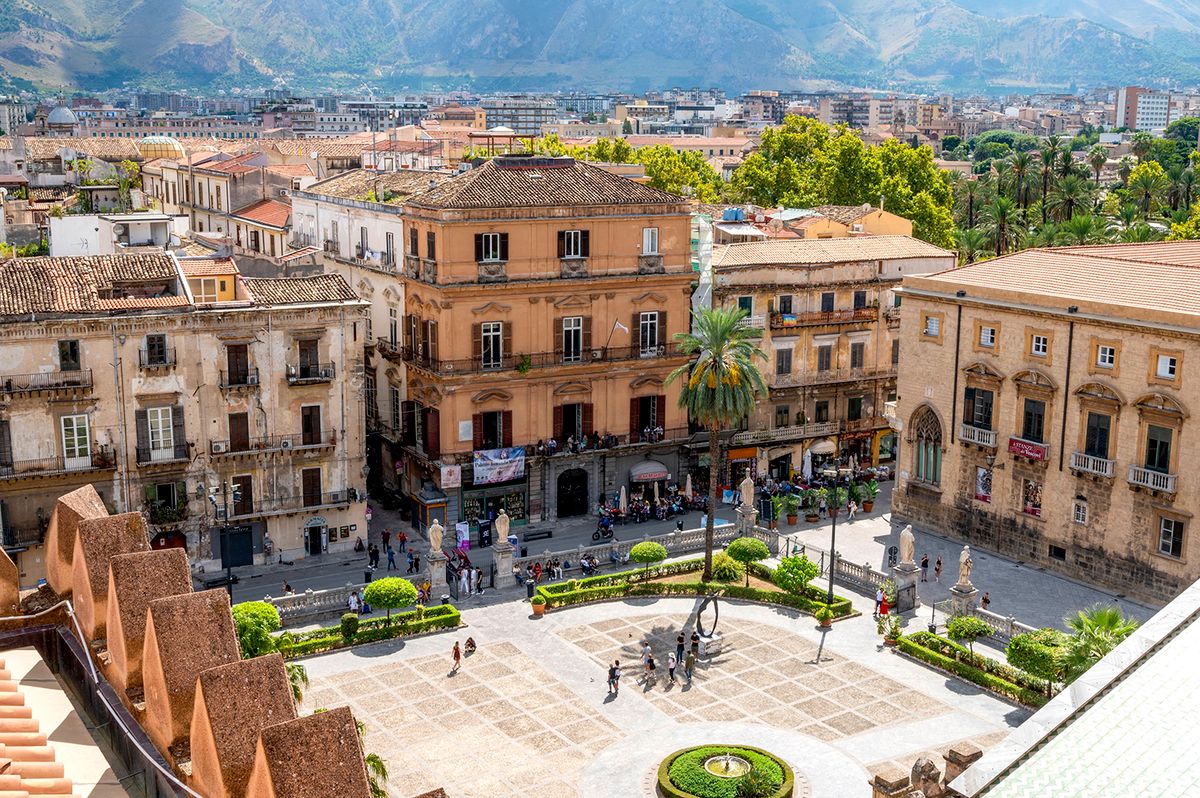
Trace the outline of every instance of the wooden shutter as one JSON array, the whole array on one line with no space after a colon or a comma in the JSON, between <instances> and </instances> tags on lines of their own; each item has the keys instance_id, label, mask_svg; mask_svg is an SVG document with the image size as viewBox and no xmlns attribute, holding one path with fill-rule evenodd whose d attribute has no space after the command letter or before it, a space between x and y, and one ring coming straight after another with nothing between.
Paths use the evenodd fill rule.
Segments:
<instances>
[{"instance_id":1,"label":"wooden shutter","mask_svg":"<svg viewBox=\"0 0 1200 798\"><path fill-rule=\"evenodd\" d=\"M187 485L186 481L178 481L175 485L175 503L177 507L181 505L185 506L188 504L187 489Z\"/></svg>"},{"instance_id":2,"label":"wooden shutter","mask_svg":"<svg viewBox=\"0 0 1200 798\"><path fill-rule=\"evenodd\" d=\"M583 257L589 257L590 253L589 234L589 230L582 230L580 234L581 241L580 242L580 255Z\"/></svg>"},{"instance_id":3,"label":"wooden shutter","mask_svg":"<svg viewBox=\"0 0 1200 798\"><path fill-rule=\"evenodd\" d=\"M553 420L552 435L555 440L561 442L563 439L563 405L555 405L553 408Z\"/></svg>"},{"instance_id":4,"label":"wooden shutter","mask_svg":"<svg viewBox=\"0 0 1200 798\"><path fill-rule=\"evenodd\" d=\"M249 436L248 413L233 413L228 415L230 443L230 451L243 451L247 449L249 445Z\"/></svg>"},{"instance_id":5,"label":"wooden shutter","mask_svg":"<svg viewBox=\"0 0 1200 798\"><path fill-rule=\"evenodd\" d=\"M655 408L655 426L661 428L665 428L665 413L667 396L663 395L659 395L656 397Z\"/></svg>"},{"instance_id":6,"label":"wooden shutter","mask_svg":"<svg viewBox=\"0 0 1200 798\"><path fill-rule=\"evenodd\" d=\"M667 332L667 311L658 311L658 339L657 344L660 346L665 346L669 343L670 338Z\"/></svg>"},{"instance_id":7,"label":"wooden shutter","mask_svg":"<svg viewBox=\"0 0 1200 798\"><path fill-rule=\"evenodd\" d=\"M557 252L560 259L566 257L566 250L565 243L566 231L561 230L557 232Z\"/></svg>"},{"instance_id":8,"label":"wooden shutter","mask_svg":"<svg viewBox=\"0 0 1200 798\"><path fill-rule=\"evenodd\" d=\"M428 457L435 459L440 457L440 433L439 410L432 408L426 408L424 412L424 428L425 438L424 447Z\"/></svg>"},{"instance_id":9,"label":"wooden shutter","mask_svg":"<svg viewBox=\"0 0 1200 798\"><path fill-rule=\"evenodd\" d=\"M472 417L473 449L480 450L483 448L483 413L475 413Z\"/></svg>"},{"instance_id":10,"label":"wooden shutter","mask_svg":"<svg viewBox=\"0 0 1200 798\"><path fill-rule=\"evenodd\" d=\"M583 403L581 406L582 428L582 432L585 437L591 436L594 430L594 407L592 403Z\"/></svg>"},{"instance_id":11,"label":"wooden shutter","mask_svg":"<svg viewBox=\"0 0 1200 798\"><path fill-rule=\"evenodd\" d=\"M475 246L475 259L478 263L483 260L483 234L476 233L474 238Z\"/></svg>"},{"instance_id":12,"label":"wooden shutter","mask_svg":"<svg viewBox=\"0 0 1200 798\"><path fill-rule=\"evenodd\" d=\"M404 314L403 319L403 324L404 346L409 352L413 352L416 346L414 325L415 317L411 314Z\"/></svg>"},{"instance_id":13,"label":"wooden shutter","mask_svg":"<svg viewBox=\"0 0 1200 798\"><path fill-rule=\"evenodd\" d=\"M426 327L427 349L429 359L435 363L438 359L438 321L426 321Z\"/></svg>"},{"instance_id":14,"label":"wooden shutter","mask_svg":"<svg viewBox=\"0 0 1200 798\"><path fill-rule=\"evenodd\" d=\"M563 341L564 336L563 333L564 322L562 317L558 317L554 319L553 346L553 350L556 356L556 360L561 361L564 352Z\"/></svg>"},{"instance_id":15,"label":"wooden shutter","mask_svg":"<svg viewBox=\"0 0 1200 798\"><path fill-rule=\"evenodd\" d=\"M436 260L436 234L433 232L427 232L427 258L430 260Z\"/></svg>"},{"instance_id":16,"label":"wooden shutter","mask_svg":"<svg viewBox=\"0 0 1200 798\"><path fill-rule=\"evenodd\" d=\"M501 362L504 366L508 366L513 362L512 329L512 324L509 322L502 322L502 343Z\"/></svg>"},{"instance_id":17,"label":"wooden shutter","mask_svg":"<svg viewBox=\"0 0 1200 798\"><path fill-rule=\"evenodd\" d=\"M472 324L472 358L478 364L482 359L482 324L477 322Z\"/></svg>"},{"instance_id":18,"label":"wooden shutter","mask_svg":"<svg viewBox=\"0 0 1200 798\"><path fill-rule=\"evenodd\" d=\"M592 345L592 320L590 316L584 316L582 319L582 342L583 358L586 360L591 357L590 352Z\"/></svg>"},{"instance_id":19,"label":"wooden shutter","mask_svg":"<svg viewBox=\"0 0 1200 798\"><path fill-rule=\"evenodd\" d=\"M508 233L499 233L500 243L500 260L505 261L509 260L509 249L508 247L509 237Z\"/></svg>"},{"instance_id":20,"label":"wooden shutter","mask_svg":"<svg viewBox=\"0 0 1200 798\"><path fill-rule=\"evenodd\" d=\"M138 460L148 459L149 455L149 444L148 413L146 409L136 409L135 414L136 440L137 456Z\"/></svg>"},{"instance_id":21,"label":"wooden shutter","mask_svg":"<svg viewBox=\"0 0 1200 798\"><path fill-rule=\"evenodd\" d=\"M0 420L0 466L12 466L13 462L10 423L8 420Z\"/></svg>"},{"instance_id":22,"label":"wooden shutter","mask_svg":"<svg viewBox=\"0 0 1200 798\"><path fill-rule=\"evenodd\" d=\"M502 412L502 447L507 448L512 446L512 411L506 410Z\"/></svg>"},{"instance_id":23,"label":"wooden shutter","mask_svg":"<svg viewBox=\"0 0 1200 798\"><path fill-rule=\"evenodd\" d=\"M640 312L633 312L630 325L630 345L634 352L640 347Z\"/></svg>"},{"instance_id":24,"label":"wooden shutter","mask_svg":"<svg viewBox=\"0 0 1200 798\"><path fill-rule=\"evenodd\" d=\"M630 443L636 443L640 441L640 434L641 430L638 425L639 417L639 398L635 397L630 397L630 412L629 429Z\"/></svg>"},{"instance_id":25,"label":"wooden shutter","mask_svg":"<svg viewBox=\"0 0 1200 798\"><path fill-rule=\"evenodd\" d=\"M182 453L186 454L186 441L184 417L184 407L180 404L172 407L172 441L175 453Z\"/></svg>"},{"instance_id":26,"label":"wooden shutter","mask_svg":"<svg viewBox=\"0 0 1200 798\"><path fill-rule=\"evenodd\" d=\"M404 445L416 446L416 416L417 410L416 403L412 401L402 401L402 421L401 440Z\"/></svg>"}]
</instances>

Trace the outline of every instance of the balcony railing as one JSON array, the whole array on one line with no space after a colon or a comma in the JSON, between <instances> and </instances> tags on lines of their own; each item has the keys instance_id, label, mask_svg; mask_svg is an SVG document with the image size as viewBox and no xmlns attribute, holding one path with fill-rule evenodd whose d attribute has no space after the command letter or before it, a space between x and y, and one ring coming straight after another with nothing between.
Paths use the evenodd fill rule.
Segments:
<instances>
[{"instance_id":1,"label":"balcony railing","mask_svg":"<svg viewBox=\"0 0 1200 798\"><path fill-rule=\"evenodd\" d=\"M672 357L682 354L677 345L673 344L651 347L644 349L638 346L597 348L576 353L556 352L505 355L495 359L486 361L481 358L446 360L431 358L418 349L407 347L394 347L388 338L379 338L379 349L384 356L398 359L432 372L447 375L547 368L603 362L615 362Z\"/></svg>"},{"instance_id":2,"label":"balcony railing","mask_svg":"<svg viewBox=\"0 0 1200 798\"><path fill-rule=\"evenodd\" d=\"M331 362L326 363L306 364L287 364L287 381L291 385L332 381L335 375L335 365Z\"/></svg>"},{"instance_id":3,"label":"balcony railing","mask_svg":"<svg viewBox=\"0 0 1200 798\"><path fill-rule=\"evenodd\" d=\"M176 353L174 348L167 348L167 349L155 351L144 349L139 349L139 368L146 369L166 368L174 366L176 362Z\"/></svg>"},{"instance_id":4,"label":"balcony railing","mask_svg":"<svg viewBox=\"0 0 1200 798\"><path fill-rule=\"evenodd\" d=\"M664 256L660 254L646 254L638 256L638 274L660 274L665 273L665 269Z\"/></svg>"},{"instance_id":5,"label":"balcony railing","mask_svg":"<svg viewBox=\"0 0 1200 798\"><path fill-rule=\"evenodd\" d=\"M818 422L761 430L752 430L735 433L731 438L731 443L735 445L744 445L827 436L838 433L840 423L836 421Z\"/></svg>"},{"instance_id":6,"label":"balcony railing","mask_svg":"<svg viewBox=\"0 0 1200 798\"><path fill-rule=\"evenodd\" d=\"M1074 470L1111 478L1115 472L1115 460L1102 458L1075 451L1071 455L1070 467Z\"/></svg>"},{"instance_id":7,"label":"balcony railing","mask_svg":"<svg viewBox=\"0 0 1200 798\"><path fill-rule=\"evenodd\" d=\"M318 433L302 433L248 438L244 441L222 440L214 440L210 442L210 454L217 456L227 456L295 450L332 446L336 444L336 430L323 430Z\"/></svg>"},{"instance_id":8,"label":"balcony railing","mask_svg":"<svg viewBox=\"0 0 1200 798\"><path fill-rule=\"evenodd\" d=\"M110 452L104 451L82 456L66 458L62 456L12 461L7 463L0 463L0 479L13 479L54 476L68 473L115 468L115 460Z\"/></svg>"},{"instance_id":9,"label":"balcony railing","mask_svg":"<svg viewBox=\"0 0 1200 798\"><path fill-rule=\"evenodd\" d=\"M90 369L73 370L9 375L0 376L0 391L7 394L23 393L50 390L70 390L87 389L92 387L92 373Z\"/></svg>"},{"instance_id":10,"label":"balcony railing","mask_svg":"<svg viewBox=\"0 0 1200 798\"><path fill-rule=\"evenodd\" d=\"M3 531L3 547L21 549L43 544L46 531L39 527L26 527L22 528L10 527Z\"/></svg>"},{"instance_id":11,"label":"balcony railing","mask_svg":"<svg viewBox=\"0 0 1200 798\"><path fill-rule=\"evenodd\" d=\"M770 314L770 326L772 330L784 330L794 327L861 323L875 321L878 317L878 309L873 307L827 311L816 311L792 314L775 312Z\"/></svg>"},{"instance_id":12,"label":"balcony railing","mask_svg":"<svg viewBox=\"0 0 1200 798\"><path fill-rule=\"evenodd\" d=\"M186 461L190 459L189 448L187 442L178 442L171 446L158 448L152 447L136 447L136 460L139 465L148 465Z\"/></svg>"},{"instance_id":13,"label":"balcony railing","mask_svg":"<svg viewBox=\"0 0 1200 798\"><path fill-rule=\"evenodd\" d=\"M993 430L988 430L963 423L960 425L959 436L960 440L966 443L972 444L995 449L997 440L997 432Z\"/></svg>"},{"instance_id":14,"label":"balcony railing","mask_svg":"<svg viewBox=\"0 0 1200 798\"><path fill-rule=\"evenodd\" d=\"M1128 482L1132 485L1166 493L1176 493L1177 475L1165 473L1137 466L1129 466Z\"/></svg>"},{"instance_id":15,"label":"balcony railing","mask_svg":"<svg viewBox=\"0 0 1200 798\"><path fill-rule=\"evenodd\" d=\"M222 389L257 387L259 384L259 374L257 368L249 368L243 371L237 371L229 372L223 370L219 372L219 384Z\"/></svg>"},{"instance_id":16,"label":"balcony railing","mask_svg":"<svg viewBox=\"0 0 1200 798\"><path fill-rule=\"evenodd\" d=\"M231 503L229 509L230 518L241 518L309 511L315 509L345 505L357 499L357 491L353 489L317 493L301 493L285 499L261 499Z\"/></svg>"},{"instance_id":17,"label":"balcony railing","mask_svg":"<svg viewBox=\"0 0 1200 798\"><path fill-rule=\"evenodd\" d=\"M802 387L804 386L878 379L894 378L897 373L895 366L874 368L856 368L805 371L780 375L774 374L767 376L769 386L773 388Z\"/></svg>"}]
</instances>

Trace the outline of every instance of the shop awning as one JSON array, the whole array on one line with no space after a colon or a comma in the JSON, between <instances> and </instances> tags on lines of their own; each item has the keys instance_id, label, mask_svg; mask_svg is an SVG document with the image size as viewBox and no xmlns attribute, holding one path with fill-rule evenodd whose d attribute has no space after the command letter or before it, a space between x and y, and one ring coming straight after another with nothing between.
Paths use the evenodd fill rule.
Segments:
<instances>
[{"instance_id":1,"label":"shop awning","mask_svg":"<svg viewBox=\"0 0 1200 798\"><path fill-rule=\"evenodd\" d=\"M833 441L825 439L810 446L808 450L815 455L827 455L836 453L836 447Z\"/></svg>"},{"instance_id":2,"label":"shop awning","mask_svg":"<svg viewBox=\"0 0 1200 798\"><path fill-rule=\"evenodd\" d=\"M630 482L649 482L670 479L671 477L670 473L666 466L660 462L651 460L646 460L638 463L631 467L629 478Z\"/></svg>"},{"instance_id":3,"label":"shop awning","mask_svg":"<svg viewBox=\"0 0 1200 798\"><path fill-rule=\"evenodd\" d=\"M727 456L728 460L748 460L757 458L758 450L757 446L750 446L748 447L733 448L728 451Z\"/></svg>"}]
</instances>

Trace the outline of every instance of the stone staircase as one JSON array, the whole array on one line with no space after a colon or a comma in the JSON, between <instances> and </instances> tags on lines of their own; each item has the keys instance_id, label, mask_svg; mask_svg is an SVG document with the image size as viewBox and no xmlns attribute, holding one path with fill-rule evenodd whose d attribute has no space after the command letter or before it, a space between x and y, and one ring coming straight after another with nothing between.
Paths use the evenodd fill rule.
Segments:
<instances>
[{"instance_id":1,"label":"stone staircase","mask_svg":"<svg viewBox=\"0 0 1200 798\"><path fill-rule=\"evenodd\" d=\"M47 735L34 715L34 708L28 705L20 681L14 680L4 661L0 659L0 798L76 798L71 779L66 777L64 764L56 759L55 749L47 743Z\"/></svg>"}]
</instances>

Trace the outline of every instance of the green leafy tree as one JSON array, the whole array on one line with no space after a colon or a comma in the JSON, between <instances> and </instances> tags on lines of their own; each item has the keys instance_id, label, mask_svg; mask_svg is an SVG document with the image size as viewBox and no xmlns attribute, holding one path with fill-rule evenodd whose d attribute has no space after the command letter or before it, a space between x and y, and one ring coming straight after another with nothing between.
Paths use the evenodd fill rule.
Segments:
<instances>
[{"instance_id":1,"label":"green leafy tree","mask_svg":"<svg viewBox=\"0 0 1200 798\"><path fill-rule=\"evenodd\" d=\"M788 592L795 594L802 594L811 581L820 573L820 567L804 555L781 558L779 565L774 572L773 579L776 585Z\"/></svg>"},{"instance_id":2,"label":"green leafy tree","mask_svg":"<svg viewBox=\"0 0 1200 798\"><path fill-rule=\"evenodd\" d=\"M647 573L651 564L663 562L667 557L667 551L661 544L651 541L643 541L632 546L629 553L630 559L636 562L643 564Z\"/></svg>"},{"instance_id":3,"label":"green leafy tree","mask_svg":"<svg viewBox=\"0 0 1200 798\"><path fill-rule=\"evenodd\" d=\"M1200 135L1200 117L1190 116L1180 118L1169 123L1164 133L1165 138L1186 142L1194 150Z\"/></svg>"},{"instance_id":4,"label":"green leafy tree","mask_svg":"<svg viewBox=\"0 0 1200 798\"><path fill-rule=\"evenodd\" d=\"M1103 220L1099 217L1091 214L1081 213L1073 216L1061 224L1061 231L1064 238L1069 244L1080 245L1103 243L1108 240L1108 230Z\"/></svg>"},{"instance_id":5,"label":"green leafy tree","mask_svg":"<svg viewBox=\"0 0 1200 798\"><path fill-rule=\"evenodd\" d=\"M1069 219L1077 213L1091 206L1094 196L1091 183L1077 174L1070 174L1059 179L1048 197L1049 211L1058 222Z\"/></svg>"},{"instance_id":6,"label":"green leafy tree","mask_svg":"<svg viewBox=\"0 0 1200 798\"><path fill-rule=\"evenodd\" d=\"M749 587L749 579L750 563L759 561L770 557L770 552L767 546L763 541L750 537L740 537L730 542L726 548L726 553L743 565L745 573L745 585Z\"/></svg>"},{"instance_id":7,"label":"green leafy tree","mask_svg":"<svg viewBox=\"0 0 1200 798\"><path fill-rule=\"evenodd\" d=\"M1119 238L1123 243L1147 243L1161 240L1163 236L1159 231L1144 223L1138 224L1120 233Z\"/></svg>"},{"instance_id":8,"label":"green leafy tree","mask_svg":"<svg viewBox=\"0 0 1200 798\"><path fill-rule=\"evenodd\" d=\"M1096 605L1080 611L1074 616L1064 619L1072 634L1067 649L1065 661L1068 681L1073 681L1110 652L1135 631L1138 625L1136 620L1126 617L1117 606Z\"/></svg>"},{"instance_id":9,"label":"green leafy tree","mask_svg":"<svg viewBox=\"0 0 1200 798\"><path fill-rule=\"evenodd\" d=\"M1016 635L1010 639L1005 651L1006 660L1010 665L1047 681L1048 691L1055 682L1062 682L1066 673L1066 656L1071 637L1058 629L1044 628L1036 631Z\"/></svg>"},{"instance_id":10,"label":"green leafy tree","mask_svg":"<svg viewBox=\"0 0 1200 798\"><path fill-rule=\"evenodd\" d=\"M948 624L947 629L948 637L957 642L966 642L969 648L973 653L973 644L979 637L988 637L994 633L995 629L986 622L974 616L963 615L952 618Z\"/></svg>"},{"instance_id":11,"label":"green leafy tree","mask_svg":"<svg viewBox=\"0 0 1200 798\"><path fill-rule=\"evenodd\" d=\"M1015 203L1006 196L997 196L983 211L982 218L983 226L988 235L997 256L1002 255L1015 248L1020 235L1019 216Z\"/></svg>"},{"instance_id":12,"label":"green leafy tree","mask_svg":"<svg viewBox=\"0 0 1200 798\"><path fill-rule=\"evenodd\" d=\"M1060 226L1056 222L1050 221L1045 224L1040 226L1032 233L1027 237L1024 243L1030 247L1040 248L1060 246L1064 240L1064 236Z\"/></svg>"},{"instance_id":13,"label":"green leafy tree","mask_svg":"<svg viewBox=\"0 0 1200 798\"><path fill-rule=\"evenodd\" d=\"M342 615L339 626L341 635L343 639L347 644L351 643L359 630L360 622L360 617L355 613L349 612Z\"/></svg>"},{"instance_id":14,"label":"green leafy tree","mask_svg":"<svg viewBox=\"0 0 1200 798\"><path fill-rule=\"evenodd\" d=\"M633 128L631 120L625 119L622 124L622 135L629 135L633 133Z\"/></svg>"},{"instance_id":15,"label":"green leafy tree","mask_svg":"<svg viewBox=\"0 0 1200 798\"><path fill-rule=\"evenodd\" d=\"M305 665L298 663L285 663L285 671L293 696L294 702L298 705L302 702L304 689L307 688L310 682Z\"/></svg>"},{"instance_id":16,"label":"green leafy tree","mask_svg":"<svg viewBox=\"0 0 1200 798\"><path fill-rule=\"evenodd\" d=\"M1051 187L1055 179L1055 166L1059 151L1048 141L1039 152L1039 175L1041 183L1041 218L1043 226L1048 220L1048 209L1047 205Z\"/></svg>"},{"instance_id":17,"label":"green leafy tree","mask_svg":"<svg viewBox=\"0 0 1200 798\"><path fill-rule=\"evenodd\" d=\"M1138 205L1144 218L1148 218L1152 212L1158 209L1169 188L1169 182L1161 165L1153 161L1148 161L1138 165L1130 174L1127 183L1128 194Z\"/></svg>"},{"instance_id":18,"label":"green leafy tree","mask_svg":"<svg viewBox=\"0 0 1200 798\"><path fill-rule=\"evenodd\" d=\"M766 361L766 354L756 345L762 332L743 323L748 313L740 308L714 308L697 311L693 316L692 331L675 335L675 340L689 360L669 374L667 384L675 383L681 379L679 405L687 410L690 418L705 427L709 437L709 510L706 521L704 580L711 578L715 512L718 502L721 431L734 426L754 411L758 397L767 395L767 388L757 361Z\"/></svg>"},{"instance_id":19,"label":"green leafy tree","mask_svg":"<svg viewBox=\"0 0 1200 798\"><path fill-rule=\"evenodd\" d=\"M1146 157L1150 152L1153 145L1153 138L1150 133L1143 131L1138 131L1131 136L1130 145L1130 149L1132 153L1137 159L1139 164L1143 163Z\"/></svg>"},{"instance_id":20,"label":"green leafy tree","mask_svg":"<svg viewBox=\"0 0 1200 798\"><path fill-rule=\"evenodd\" d=\"M976 229L957 230L956 239L956 247L961 264L967 264L974 263L982 253L987 252L988 242L987 236L982 230Z\"/></svg>"},{"instance_id":21,"label":"green leafy tree","mask_svg":"<svg viewBox=\"0 0 1200 798\"><path fill-rule=\"evenodd\" d=\"M281 620L277 609L270 603L259 601L252 601L233 605L231 610L237 635L243 658L252 658L275 652L277 647L272 633L281 628Z\"/></svg>"},{"instance_id":22,"label":"green leafy tree","mask_svg":"<svg viewBox=\"0 0 1200 798\"><path fill-rule=\"evenodd\" d=\"M386 577L381 579L373 581L365 587L362 599L373 607L379 607L387 610L385 625L390 627L390 612L395 609L400 609L416 604L418 594L415 586L407 580L399 577Z\"/></svg>"},{"instance_id":23,"label":"green leafy tree","mask_svg":"<svg viewBox=\"0 0 1200 798\"><path fill-rule=\"evenodd\" d=\"M720 582L734 582L742 577L742 567L737 561L724 552L718 552L713 558L711 579ZM710 581L708 578L703 581Z\"/></svg>"}]
</instances>

